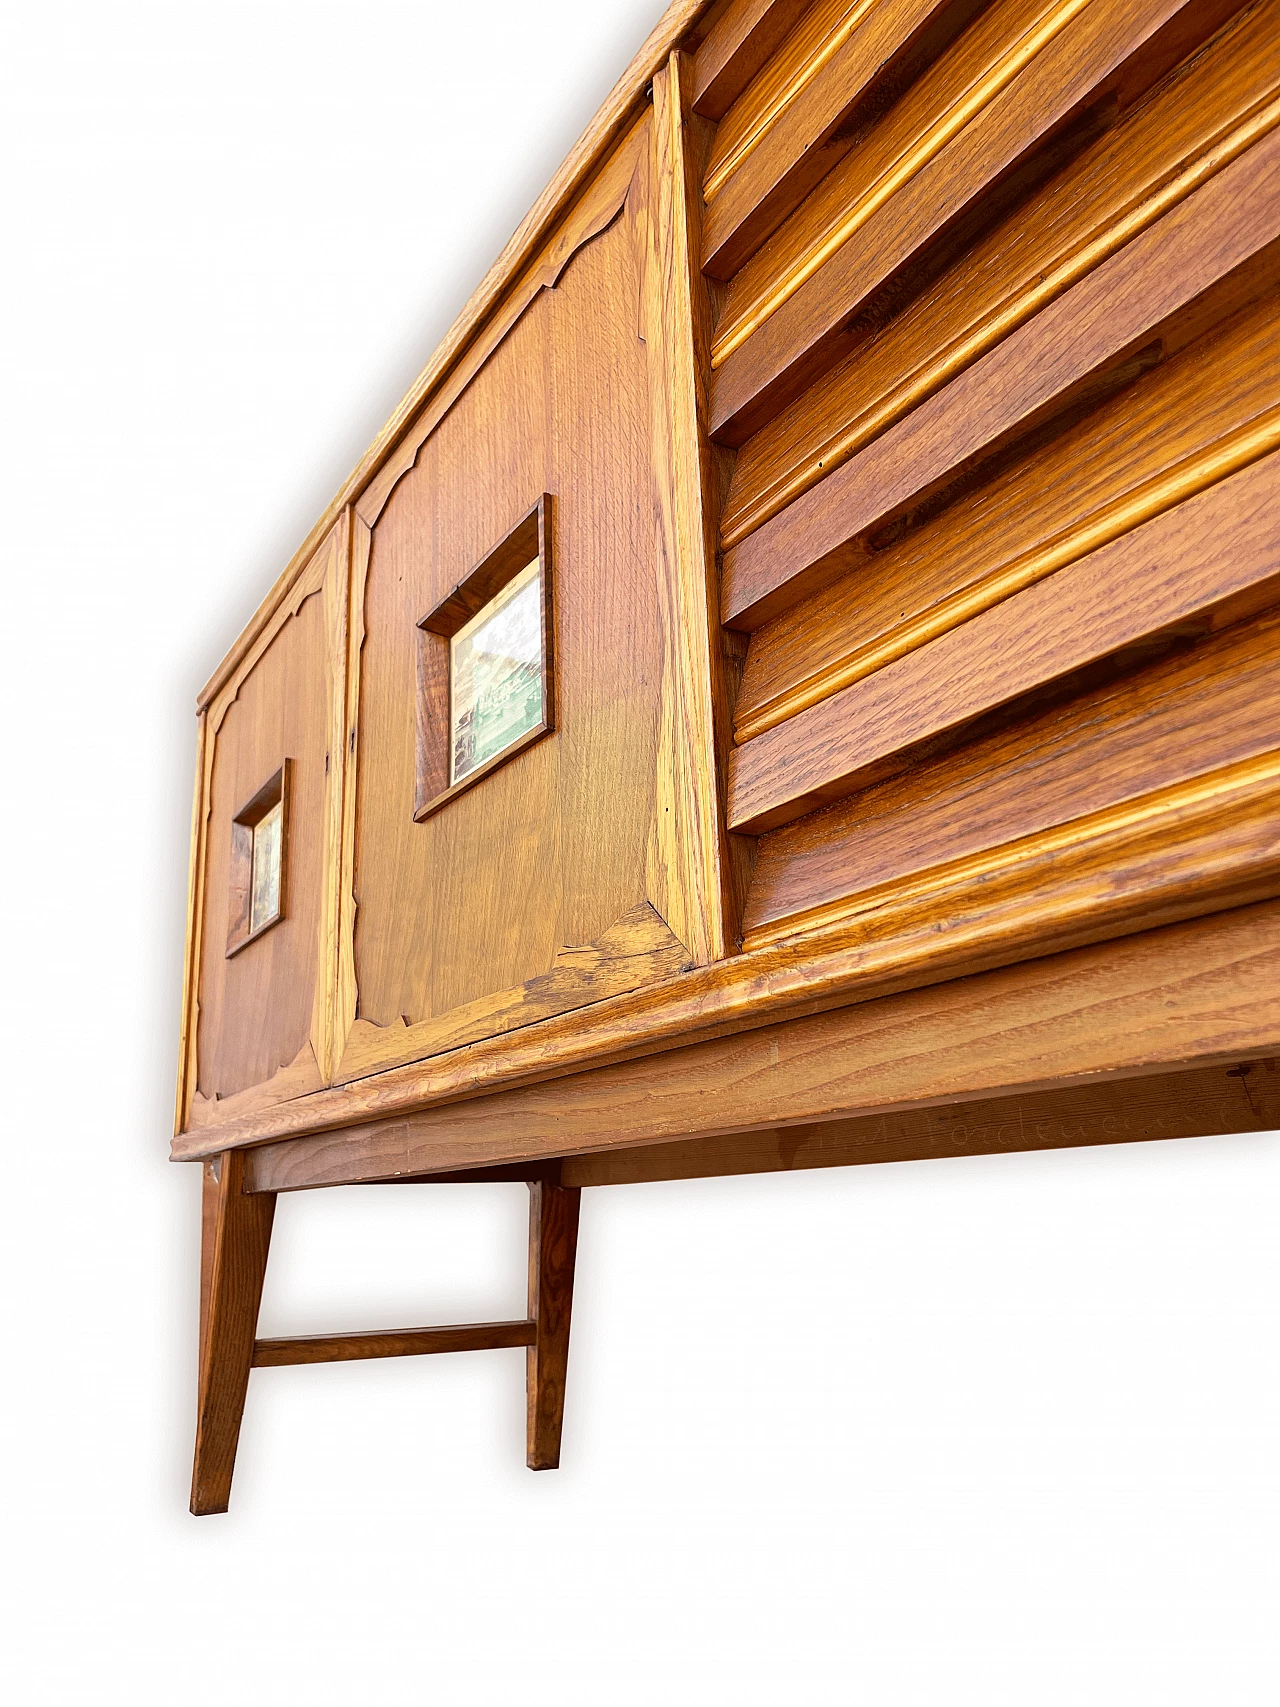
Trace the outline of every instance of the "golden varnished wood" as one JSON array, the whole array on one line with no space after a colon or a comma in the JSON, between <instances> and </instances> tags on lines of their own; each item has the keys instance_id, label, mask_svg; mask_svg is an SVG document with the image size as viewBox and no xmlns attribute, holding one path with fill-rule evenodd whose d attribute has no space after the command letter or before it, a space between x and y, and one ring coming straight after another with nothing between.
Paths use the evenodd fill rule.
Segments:
<instances>
[{"instance_id":1,"label":"golden varnished wood","mask_svg":"<svg viewBox=\"0 0 1280 1707\"><path fill-rule=\"evenodd\" d=\"M1280 1022L1280 0L677 0L201 697L174 1158L203 1164L200 1417L193 1510L224 1510L250 1367L524 1345L530 1467L558 1464L582 1186L1261 1130L1276 1121ZM531 1189L528 1316L518 1321L258 1340L255 1325L275 1192L390 1181L525 1180ZM452 782L449 639L538 555L543 715ZM275 777L288 780L286 874L279 917L245 930L245 828ZM494 662L494 681L529 680L529 648Z\"/></svg>"}]
</instances>

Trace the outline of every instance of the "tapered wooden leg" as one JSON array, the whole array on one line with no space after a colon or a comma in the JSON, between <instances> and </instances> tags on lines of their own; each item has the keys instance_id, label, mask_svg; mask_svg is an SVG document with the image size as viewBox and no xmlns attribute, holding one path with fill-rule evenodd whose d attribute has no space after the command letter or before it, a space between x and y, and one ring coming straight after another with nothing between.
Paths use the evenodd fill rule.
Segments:
<instances>
[{"instance_id":1,"label":"tapered wooden leg","mask_svg":"<svg viewBox=\"0 0 1280 1707\"><path fill-rule=\"evenodd\" d=\"M533 1470L557 1468L559 1463L581 1189L562 1187L542 1182L530 1182L529 1296L528 1312L537 1329L534 1343L527 1348L527 1464Z\"/></svg>"},{"instance_id":2,"label":"tapered wooden leg","mask_svg":"<svg viewBox=\"0 0 1280 1707\"><path fill-rule=\"evenodd\" d=\"M195 1516L221 1512L227 1508L253 1350L275 1206L274 1193L245 1195L242 1190L244 1154L231 1150L205 1166L202 1209L201 1320L197 1430L190 1510Z\"/></svg>"}]
</instances>

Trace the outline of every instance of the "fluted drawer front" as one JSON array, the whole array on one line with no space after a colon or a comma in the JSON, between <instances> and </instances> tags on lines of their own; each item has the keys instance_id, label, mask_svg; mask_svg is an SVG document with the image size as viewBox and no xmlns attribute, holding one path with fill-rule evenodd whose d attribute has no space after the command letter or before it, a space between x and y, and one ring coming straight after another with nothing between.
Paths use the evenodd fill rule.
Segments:
<instances>
[{"instance_id":1,"label":"fluted drawer front","mask_svg":"<svg viewBox=\"0 0 1280 1707\"><path fill-rule=\"evenodd\" d=\"M761 838L742 928L752 943L848 915L871 934L896 932L925 891L945 898L937 929L977 916L1020 868L1048 908L1121 906L1088 888L1047 900L1086 845L1126 865L1118 889L1196 911L1271 888L1274 634L1270 613L1280 593L1280 0L1186 4L1179 0L1000 0L948 7L912 0L818 1L744 80L701 109L718 122L705 157L702 255L716 313L709 339L708 429L722 447L721 619L746 655L734 708L727 802L730 829ZM727 7L721 31L761 32L760 6Z\"/></svg>"}]
</instances>

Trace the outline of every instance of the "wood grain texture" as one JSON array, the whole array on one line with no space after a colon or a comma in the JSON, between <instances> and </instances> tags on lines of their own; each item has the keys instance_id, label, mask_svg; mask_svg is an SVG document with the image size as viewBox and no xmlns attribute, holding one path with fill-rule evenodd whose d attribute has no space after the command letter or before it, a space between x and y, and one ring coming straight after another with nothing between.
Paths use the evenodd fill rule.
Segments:
<instances>
[{"instance_id":1,"label":"wood grain texture","mask_svg":"<svg viewBox=\"0 0 1280 1707\"><path fill-rule=\"evenodd\" d=\"M252 1367L273 1367L532 1346L538 1329L532 1319L506 1322L468 1324L344 1334L285 1337L255 1341L253 1350Z\"/></svg>"},{"instance_id":2,"label":"wood grain texture","mask_svg":"<svg viewBox=\"0 0 1280 1707\"><path fill-rule=\"evenodd\" d=\"M621 219L576 254L554 291L543 291L424 446L374 528L363 589L353 842L358 1017L382 1028L420 1024L549 972L563 944L591 942L646 896L646 855L653 830L659 761L656 707L663 689L662 585L651 539L637 534L633 518L651 508L648 356L639 336L641 262L630 219ZM416 822L415 633L420 617L439 604L544 491L555 494L557 732L531 746L421 824Z\"/></svg>"},{"instance_id":3,"label":"wood grain texture","mask_svg":"<svg viewBox=\"0 0 1280 1707\"><path fill-rule=\"evenodd\" d=\"M813 75L792 82L769 127L757 135L749 154L725 156L715 147L705 187L707 202L702 253L703 267L712 278L730 280L824 176L851 151L928 64L939 57L987 0L879 0L846 8L838 26L823 45L825 54L807 61ZM732 113L719 132L728 135L736 116ZM725 170L737 158L736 169Z\"/></svg>"},{"instance_id":4,"label":"wood grain texture","mask_svg":"<svg viewBox=\"0 0 1280 1707\"><path fill-rule=\"evenodd\" d=\"M333 749L345 632L345 530L339 522L269 626L207 713L197 1035L196 1093L206 1105L268 1084L280 1071L309 1058L317 1070L328 1055L329 988L332 980L334 836L341 779ZM226 955L231 897L232 818L287 758L291 765L289 820L289 885L286 917L230 960ZM296 1094L296 1073L268 1096Z\"/></svg>"},{"instance_id":5,"label":"wood grain texture","mask_svg":"<svg viewBox=\"0 0 1280 1707\"><path fill-rule=\"evenodd\" d=\"M197 719L195 769L189 854L188 891L179 1027L178 1066L175 1093L174 1132L180 1132L187 1126L197 1083L196 1030L199 996L198 986L203 912L204 871L207 856L206 761L207 712L201 709Z\"/></svg>"},{"instance_id":6,"label":"wood grain texture","mask_svg":"<svg viewBox=\"0 0 1280 1707\"><path fill-rule=\"evenodd\" d=\"M730 824L754 834L778 826L906 767L913 758L940 747L981 716L1123 652L1152 651L1261 611L1280 594L1280 416L1277 409L1268 425L1273 454L950 631L744 744L735 754L730 773Z\"/></svg>"},{"instance_id":7,"label":"wood grain texture","mask_svg":"<svg viewBox=\"0 0 1280 1707\"><path fill-rule=\"evenodd\" d=\"M928 274L936 256L1001 210L1005 192L1024 172L1034 177L1038 153L1052 162L1055 140L1113 98L1128 106L1214 30L1235 5L1173 0L1092 0L1073 13L1067 5L1002 25L1003 11L1024 0L999 0L892 112L878 144L885 157L877 169L869 142L834 169L800 209L734 278L717 332L717 371L712 390L712 430L726 442L739 444L854 346L859 312L890 285L909 294L905 268ZM949 92L933 84L944 77L957 85Z\"/></svg>"},{"instance_id":8,"label":"wood grain texture","mask_svg":"<svg viewBox=\"0 0 1280 1707\"><path fill-rule=\"evenodd\" d=\"M229 1123L214 1134L179 1135L170 1149L174 1159L196 1159L221 1147L340 1128L572 1073L850 1001L861 1001L1216 910L1235 908L1277 893L1276 761L1246 732L1243 758L1225 761L1190 787L1153 783L1129 806L1101 812L1085 834L1046 839L1034 860L1021 860L1015 832L994 838L995 854L938 884L901 885L894 906L871 911L839 904L830 922L817 921L798 934L789 930L736 958L441 1057L424 1066L406 1066Z\"/></svg>"},{"instance_id":9,"label":"wood grain texture","mask_svg":"<svg viewBox=\"0 0 1280 1707\"><path fill-rule=\"evenodd\" d=\"M874 549L849 578L810 598L752 636L735 712L735 735L740 743L809 708L978 616L981 612L1159 517L1271 452L1280 441L1280 357L1276 353L1280 305L1273 296L1134 382L1054 440L1008 462L992 479L961 494L937 516ZM1261 495L1256 481L1232 491Z\"/></svg>"},{"instance_id":10,"label":"wood grain texture","mask_svg":"<svg viewBox=\"0 0 1280 1707\"><path fill-rule=\"evenodd\" d=\"M399 1063L426 1058L490 1036L498 1036L673 975L690 964L687 950L647 902L640 902L591 944L561 947L551 970L513 989L484 997L417 1026L380 1028L358 1019L351 1031L337 1078L344 1083Z\"/></svg>"},{"instance_id":11,"label":"wood grain texture","mask_svg":"<svg viewBox=\"0 0 1280 1707\"><path fill-rule=\"evenodd\" d=\"M860 555L856 542L966 467L1029 431L1055 407L1065 408L1080 384L1147 348L1158 356L1162 338L1178 347L1178 315L1208 298L1213 287L1240 277L1256 297L1272 283L1272 246L1280 233L1280 134L1273 132L920 406L724 556L721 617L730 624L753 629L833 578Z\"/></svg>"},{"instance_id":12,"label":"wood grain texture","mask_svg":"<svg viewBox=\"0 0 1280 1707\"><path fill-rule=\"evenodd\" d=\"M344 1034L338 994L341 923L341 857L346 769L350 749L346 740L350 594L350 562L353 537L352 516L345 511L330 534L330 556L321 590L322 611L327 637L328 728L326 754L327 771L324 813L322 874L319 913L318 975L313 1005L310 1038L312 1054L323 1083L330 1082L337 1068Z\"/></svg>"},{"instance_id":13,"label":"wood grain texture","mask_svg":"<svg viewBox=\"0 0 1280 1707\"><path fill-rule=\"evenodd\" d=\"M274 1196L259 1192L249 1195L244 1190L244 1155L237 1153L222 1156L218 1170L216 1207L204 1217L204 1240L212 1234L213 1250L202 1255L202 1297L205 1301L199 1374L197 1430L190 1509L195 1516L227 1510L274 1214Z\"/></svg>"},{"instance_id":14,"label":"wood grain texture","mask_svg":"<svg viewBox=\"0 0 1280 1707\"><path fill-rule=\"evenodd\" d=\"M708 119L719 120L762 69L812 4L812 0L733 0L714 21L707 20L704 37L696 53L693 89L693 110Z\"/></svg>"},{"instance_id":15,"label":"wood grain texture","mask_svg":"<svg viewBox=\"0 0 1280 1707\"><path fill-rule=\"evenodd\" d=\"M1263 1059L1227 1066L1077 1084L1057 1090L923 1108L897 1109L877 1115L610 1151L568 1159L561 1168L565 1183L583 1187L1078 1147L1267 1131L1280 1125L1280 1059Z\"/></svg>"},{"instance_id":16,"label":"wood grain texture","mask_svg":"<svg viewBox=\"0 0 1280 1707\"><path fill-rule=\"evenodd\" d=\"M355 960L355 933L357 913L355 882L355 848L358 801L359 752L358 747L361 665L365 634L364 593L372 544L372 531L352 507L347 513L350 541L347 586L347 648L345 662L345 694L341 770L341 831L337 875L337 934L333 1018L333 1068L335 1075L358 1011L358 994Z\"/></svg>"},{"instance_id":17,"label":"wood grain texture","mask_svg":"<svg viewBox=\"0 0 1280 1707\"><path fill-rule=\"evenodd\" d=\"M793 28L717 126L709 156L703 168L703 195L709 201L759 144L844 42L869 10L868 0L818 0L798 14Z\"/></svg>"},{"instance_id":18,"label":"wood grain texture","mask_svg":"<svg viewBox=\"0 0 1280 1707\"><path fill-rule=\"evenodd\" d=\"M827 810L763 837L744 923L748 942L844 917L851 903L858 912L878 908L878 929L888 929L886 907L909 896L923 874L960 868L988 892L1000 869L1011 863L1033 881L1031 837L1051 869L1087 852L1091 824L1107 841L1153 832L1167 839L1166 853L1203 817L1210 838L1217 836L1219 814L1232 803L1250 819L1260 808L1263 838L1277 747L1280 633L1274 613L1039 710L972 740L960 753L942 753ZM1105 845L1098 857L1122 875L1131 866ZM1210 847L1201 847L1204 874L1211 869Z\"/></svg>"},{"instance_id":19,"label":"wood grain texture","mask_svg":"<svg viewBox=\"0 0 1280 1707\"><path fill-rule=\"evenodd\" d=\"M557 172L458 315L448 333L282 573L200 695L200 706L210 703L274 617L321 541L397 446L408 425L451 374L519 275L629 125L642 113L648 84L678 43L697 46L699 21L711 10L715 0L673 0Z\"/></svg>"},{"instance_id":20,"label":"wood grain texture","mask_svg":"<svg viewBox=\"0 0 1280 1707\"><path fill-rule=\"evenodd\" d=\"M895 196L906 193L915 179L984 111L1085 8L1083 0L996 0L976 24L884 117L843 171L837 171L755 263L738 268L728 293L712 353L717 368L767 324Z\"/></svg>"},{"instance_id":21,"label":"wood grain texture","mask_svg":"<svg viewBox=\"0 0 1280 1707\"><path fill-rule=\"evenodd\" d=\"M744 445L737 459L720 529L723 546L735 544L830 472L1182 200L1280 121L1280 37L1275 0L1247 8L1198 53L1179 66L1115 125L1015 208L874 334Z\"/></svg>"},{"instance_id":22,"label":"wood grain texture","mask_svg":"<svg viewBox=\"0 0 1280 1707\"><path fill-rule=\"evenodd\" d=\"M351 1045L343 1076L410 1058L419 1027L425 1053L490 1017L496 1030L527 1022L539 1001L564 988L554 970L564 945L593 940L645 898L684 946L680 962L723 954L728 884L721 871L723 828L720 754L728 745L728 714L712 648L714 516L704 510L702 480L710 481L691 326L696 272L688 226L684 102L667 98L671 71L655 78L652 151L641 156L624 217L603 229L532 304L396 481L373 529L358 525L354 553L350 703L360 702L348 757L343 919L351 938L338 982ZM558 590L554 642L561 681L555 738L516 756L466 799L450 797L435 819L411 827L402 808L411 765L404 711L415 690L401 632L451 596L470 566L538 490L553 491ZM648 507L656 519L651 541L636 532L633 517ZM670 960L668 935L654 969ZM474 471L489 470L479 493Z\"/></svg>"},{"instance_id":23,"label":"wood grain texture","mask_svg":"<svg viewBox=\"0 0 1280 1707\"><path fill-rule=\"evenodd\" d=\"M528 1307L536 1332L527 1349L527 1464L533 1470L557 1469L560 1459L581 1192L542 1181L530 1182L530 1209Z\"/></svg>"},{"instance_id":24,"label":"wood grain texture","mask_svg":"<svg viewBox=\"0 0 1280 1707\"><path fill-rule=\"evenodd\" d=\"M214 1256L216 1246L221 1167L221 1156L216 1156L201 1163L201 1216L198 1345L198 1392L203 1389Z\"/></svg>"},{"instance_id":25,"label":"wood grain texture","mask_svg":"<svg viewBox=\"0 0 1280 1707\"><path fill-rule=\"evenodd\" d=\"M355 506L360 518L371 528L375 527L393 490L412 467L436 427L463 394L526 311L545 291L554 290L574 256L618 218L629 194L638 163L649 147L650 127L648 113L640 113L547 239L542 250L499 302L467 352L415 418L402 439L360 493Z\"/></svg>"},{"instance_id":26,"label":"wood grain texture","mask_svg":"<svg viewBox=\"0 0 1280 1707\"><path fill-rule=\"evenodd\" d=\"M718 959L726 952L731 897L722 809L729 715L719 645L712 642L717 626L715 483L706 431L705 340L710 328L696 267L697 235L689 220L696 199L687 137L690 66L676 55L654 79L653 141L643 223L643 309L648 367L660 636L663 650L659 712L657 801L647 859L646 892L699 965Z\"/></svg>"},{"instance_id":27,"label":"wood grain texture","mask_svg":"<svg viewBox=\"0 0 1280 1707\"><path fill-rule=\"evenodd\" d=\"M226 1096L206 1096L196 1092L188 1112L185 1129L193 1131L239 1118L314 1093L333 1080L321 1072L312 1043L308 1038L292 1060L279 1068L263 1081Z\"/></svg>"},{"instance_id":28,"label":"wood grain texture","mask_svg":"<svg viewBox=\"0 0 1280 1707\"><path fill-rule=\"evenodd\" d=\"M529 1467L559 1464L581 1186L1264 1129L1280 1111L1280 0L679 0L202 697L174 1159L202 1162L199 1407L192 1511L226 1510L250 1368L524 1345ZM276 1192L354 1183L506 1180L530 1185L527 1320L256 1339ZM449 638L530 555L532 527L544 569L545 726L457 789L442 769ZM231 817L277 774L287 795L288 880L280 916L226 955Z\"/></svg>"},{"instance_id":29,"label":"wood grain texture","mask_svg":"<svg viewBox=\"0 0 1280 1707\"><path fill-rule=\"evenodd\" d=\"M1131 1078L1188 1066L1232 1065L1280 1054L1280 991L1273 968L1280 939L1280 905L1268 903L1091 947L586 1073L556 1084L531 1086L382 1123L255 1149L246 1161L253 1185L271 1190L559 1156L1016 1094L1051 1088L1086 1075Z\"/></svg>"}]
</instances>

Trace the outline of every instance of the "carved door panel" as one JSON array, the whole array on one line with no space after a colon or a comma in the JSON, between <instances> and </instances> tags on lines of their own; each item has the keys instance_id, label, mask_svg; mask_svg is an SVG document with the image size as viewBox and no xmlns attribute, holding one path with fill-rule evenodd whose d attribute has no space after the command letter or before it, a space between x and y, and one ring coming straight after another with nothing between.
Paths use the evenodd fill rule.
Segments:
<instances>
[{"instance_id":1,"label":"carved door panel","mask_svg":"<svg viewBox=\"0 0 1280 1707\"><path fill-rule=\"evenodd\" d=\"M188 1058L189 1122L193 1127L306 1093L324 1083L330 1050L340 807L346 605L347 531L343 521L326 538L295 587L210 704L205 716L201 809L198 813L196 991L193 1059Z\"/></svg>"},{"instance_id":2,"label":"carved door panel","mask_svg":"<svg viewBox=\"0 0 1280 1707\"><path fill-rule=\"evenodd\" d=\"M348 800L351 889L345 896L340 1004L349 1030L337 1073L341 1081L508 1033L660 979L693 960L707 960L707 899L690 867L694 811L715 831L714 782L691 777L696 720L679 709L694 674L679 651L684 632L665 520L655 422L664 417L669 338L653 334L662 310L655 283L652 195L654 123L643 117L624 138L452 380L358 500L354 513L352 679L358 707ZM470 786L452 787L446 772L423 784L423 717L450 716L448 690L424 708L423 629L433 627L442 670L452 622L472 609L470 590L523 566L506 546L540 515L553 591L546 604L554 662L550 732L536 729Z\"/></svg>"}]
</instances>

